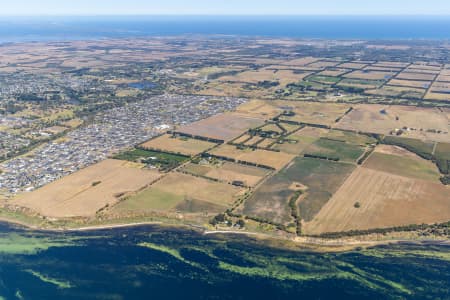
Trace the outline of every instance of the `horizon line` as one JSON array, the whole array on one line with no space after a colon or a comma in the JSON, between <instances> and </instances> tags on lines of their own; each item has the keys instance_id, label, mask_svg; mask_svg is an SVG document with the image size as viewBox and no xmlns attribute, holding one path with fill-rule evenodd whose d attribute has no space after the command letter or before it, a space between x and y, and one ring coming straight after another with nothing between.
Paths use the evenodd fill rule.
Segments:
<instances>
[{"instance_id":1,"label":"horizon line","mask_svg":"<svg viewBox=\"0 0 450 300\"><path fill-rule=\"evenodd\" d=\"M183 14L173 13L175 14L142 14L138 13L134 14L51 14L31 15L1 14L0 12L0 17L17 18L27 17L31 18L52 17L446 17L450 18L450 14L379 14L208 14L204 13L192 14L187 13Z\"/></svg>"}]
</instances>

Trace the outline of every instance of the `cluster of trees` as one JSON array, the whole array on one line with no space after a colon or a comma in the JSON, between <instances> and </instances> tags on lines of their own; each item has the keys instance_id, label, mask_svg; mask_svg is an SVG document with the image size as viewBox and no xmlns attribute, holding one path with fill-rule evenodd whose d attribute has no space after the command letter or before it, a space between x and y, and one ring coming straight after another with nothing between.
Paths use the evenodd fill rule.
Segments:
<instances>
[{"instance_id":1,"label":"cluster of trees","mask_svg":"<svg viewBox=\"0 0 450 300\"><path fill-rule=\"evenodd\" d=\"M315 154L310 154L306 153L305 152L304 157L311 158L324 159L322 160L336 161L336 162L340 160L340 158L338 157L331 157Z\"/></svg>"},{"instance_id":2,"label":"cluster of trees","mask_svg":"<svg viewBox=\"0 0 450 300\"><path fill-rule=\"evenodd\" d=\"M450 236L450 221L445 223L429 225L427 224L416 224L404 226L400 226L387 228L382 228L363 230L354 230L343 232L324 233L319 235L313 235L310 237L331 238L338 238L356 236L372 234L385 234L393 232L408 232L417 231L421 232L425 235L430 234L434 234L446 236Z\"/></svg>"}]
</instances>

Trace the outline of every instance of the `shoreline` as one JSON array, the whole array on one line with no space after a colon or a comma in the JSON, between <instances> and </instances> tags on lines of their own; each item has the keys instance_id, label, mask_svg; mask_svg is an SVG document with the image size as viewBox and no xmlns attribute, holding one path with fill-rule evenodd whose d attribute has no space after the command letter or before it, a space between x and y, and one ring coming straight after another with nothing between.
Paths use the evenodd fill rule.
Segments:
<instances>
[{"instance_id":1,"label":"shoreline","mask_svg":"<svg viewBox=\"0 0 450 300\"><path fill-rule=\"evenodd\" d=\"M211 230L202 226L191 224L171 224L158 221L137 222L131 223L94 225L90 226L67 228L47 228L34 225L4 217L0 217L0 222L21 227L25 230L34 231L39 231L53 233L67 233L86 232L100 230L112 230L122 228L130 228L142 226L149 226L153 225L161 227L167 227L196 230L202 235L206 236L209 235L237 235L256 238L263 244L283 248L287 247L286 243L291 243L290 247L304 247L316 252L340 252L351 251L358 248L366 248L384 245L405 243L422 244L436 244L450 245L450 239L446 238L439 238L433 239L429 237L427 239L401 238L371 239L361 239L370 235L339 238L323 238L317 237L299 236L292 238L271 235L266 233L248 231L226 230L221 229Z\"/></svg>"}]
</instances>

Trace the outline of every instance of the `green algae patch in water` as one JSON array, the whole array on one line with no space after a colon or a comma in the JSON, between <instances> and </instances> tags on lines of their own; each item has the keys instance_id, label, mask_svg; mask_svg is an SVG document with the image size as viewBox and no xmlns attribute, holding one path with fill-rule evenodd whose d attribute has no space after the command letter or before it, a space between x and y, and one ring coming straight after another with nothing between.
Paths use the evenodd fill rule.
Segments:
<instances>
[{"instance_id":1,"label":"green algae patch in water","mask_svg":"<svg viewBox=\"0 0 450 300\"><path fill-rule=\"evenodd\" d=\"M73 286L70 282L64 281L49 277L41 273L31 270L24 270L27 272L40 279L41 281L52 284L56 286L61 289L65 289L72 288Z\"/></svg>"},{"instance_id":2,"label":"green algae patch in water","mask_svg":"<svg viewBox=\"0 0 450 300\"><path fill-rule=\"evenodd\" d=\"M40 251L45 251L52 247L61 247L74 245L70 238L64 239L55 239L48 237L38 237L28 236L11 233L11 234L0 236L0 254L35 254Z\"/></svg>"}]
</instances>

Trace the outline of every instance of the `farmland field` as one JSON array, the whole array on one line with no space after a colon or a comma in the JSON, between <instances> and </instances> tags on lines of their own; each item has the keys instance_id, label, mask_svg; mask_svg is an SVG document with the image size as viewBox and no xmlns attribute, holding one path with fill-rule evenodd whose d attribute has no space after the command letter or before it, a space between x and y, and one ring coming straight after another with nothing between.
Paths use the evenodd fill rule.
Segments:
<instances>
[{"instance_id":1,"label":"farmland field","mask_svg":"<svg viewBox=\"0 0 450 300\"><path fill-rule=\"evenodd\" d=\"M425 160L412 154L408 155L402 153L408 151L399 151L395 154L389 154L384 151L375 150L375 151L365 162L363 166L370 169L387 172L401 176L437 182L440 176L436 166L430 161Z\"/></svg>"},{"instance_id":2,"label":"farmland field","mask_svg":"<svg viewBox=\"0 0 450 300\"><path fill-rule=\"evenodd\" d=\"M55 217L66 217L93 216L100 209L107 205L112 205L118 201L118 197L124 194L136 191L153 182L161 176L158 171L141 169L137 164L116 160L109 159L86 168L54 182L30 193L23 194L12 200L13 204L29 208L46 216Z\"/></svg>"},{"instance_id":3,"label":"farmland field","mask_svg":"<svg viewBox=\"0 0 450 300\"><path fill-rule=\"evenodd\" d=\"M409 72L400 72L396 77L396 79L411 80L416 80L431 81L435 79L436 75L432 74L415 73Z\"/></svg>"},{"instance_id":4,"label":"farmland field","mask_svg":"<svg viewBox=\"0 0 450 300\"><path fill-rule=\"evenodd\" d=\"M264 124L264 119L259 118L237 113L223 113L194 123L189 125L184 126L176 130L176 132L197 136L226 141L230 140L238 136L247 130Z\"/></svg>"},{"instance_id":5,"label":"farmland field","mask_svg":"<svg viewBox=\"0 0 450 300\"><path fill-rule=\"evenodd\" d=\"M391 78L395 73L391 72L373 71L369 71L363 70L365 71L355 71L345 75L342 77L355 79L376 80L386 80Z\"/></svg>"},{"instance_id":6,"label":"farmland field","mask_svg":"<svg viewBox=\"0 0 450 300\"><path fill-rule=\"evenodd\" d=\"M204 208L209 213L214 213L222 211L228 207L239 196L241 189L230 185L209 180L180 173L171 173L160 180L148 188L125 200L114 206L113 212L117 214L141 214L153 212L166 212L178 210L186 206L186 202L190 202L194 201L196 206ZM203 209L196 212L203 212ZM187 211L191 213L196 211Z\"/></svg>"},{"instance_id":7,"label":"farmland field","mask_svg":"<svg viewBox=\"0 0 450 300\"><path fill-rule=\"evenodd\" d=\"M216 144L210 142L181 137L174 137L170 134L166 134L139 145L143 148L150 149L154 149L165 152L173 153L177 153L190 156L198 154L215 146Z\"/></svg>"},{"instance_id":8,"label":"farmland field","mask_svg":"<svg viewBox=\"0 0 450 300\"><path fill-rule=\"evenodd\" d=\"M367 135L362 134L358 134L354 132L345 131L337 130L330 130L326 136L327 138L344 142L357 145L364 145L376 143L377 141L376 139Z\"/></svg>"},{"instance_id":9,"label":"farmland field","mask_svg":"<svg viewBox=\"0 0 450 300\"><path fill-rule=\"evenodd\" d=\"M236 146L224 144L217 148L213 149L210 153L217 156L229 158L239 161L248 162L260 165L267 166L274 168L279 170L289 163L295 156L286 153L270 151L258 149L254 150L250 149L238 149Z\"/></svg>"},{"instance_id":10,"label":"farmland field","mask_svg":"<svg viewBox=\"0 0 450 300\"><path fill-rule=\"evenodd\" d=\"M450 126L448 122L448 118L445 113L436 108L421 108L401 106L375 105L369 105L363 104L354 107L352 111L340 120L336 127L341 129L382 134L388 134L397 129L407 128L410 130L403 130L402 136L424 140L439 141L443 142L450 141Z\"/></svg>"},{"instance_id":11,"label":"farmland field","mask_svg":"<svg viewBox=\"0 0 450 300\"><path fill-rule=\"evenodd\" d=\"M163 152L141 149L133 149L118 154L113 157L115 159L129 161L134 162L145 163L159 168L165 171L172 169L176 167L184 162L190 158L183 155L167 153Z\"/></svg>"},{"instance_id":12,"label":"farmland field","mask_svg":"<svg viewBox=\"0 0 450 300\"><path fill-rule=\"evenodd\" d=\"M337 190L354 168L353 165L309 158L296 158L291 165L266 181L245 203L243 211L246 215L254 216L270 220L279 223L285 223L291 220L288 202L290 198L295 192L291 187L297 183L306 186L307 190L304 196L299 203L300 217L306 221L310 220L331 197L333 193Z\"/></svg>"},{"instance_id":13,"label":"farmland field","mask_svg":"<svg viewBox=\"0 0 450 300\"><path fill-rule=\"evenodd\" d=\"M306 234L318 234L328 232L334 232L354 230L361 230L399 226L404 226L412 224L447 222L450 218L450 188L443 186L442 184L395 175L380 171L359 167L345 182L331 199L320 211L311 222L306 223L303 227ZM355 203L359 203L359 207L355 207Z\"/></svg>"},{"instance_id":14,"label":"farmland field","mask_svg":"<svg viewBox=\"0 0 450 300\"><path fill-rule=\"evenodd\" d=\"M190 173L196 175L204 176L228 183L232 183L234 181L241 181L247 186L254 186L261 180L268 175L269 171L267 170L251 166L249 166L228 162L221 162L218 164L199 164L191 163L184 167L182 171Z\"/></svg>"},{"instance_id":15,"label":"farmland field","mask_svg":"<svg viewBox=\"0 0 450 300\"><path fill-rule=\"evenodd\" d=\"M284 108L284 110L291 110L296 114L293 116L282 116L281 119L286 120L307 123L326 125L330 125L336 122L334 121L344 115L346 111L350 108L350 105L345 104L323 103L312 103L288 101L277 101L275 102L278 107Z\"/></svg>"},{"instance_id":16,"label":"farmland field","mask_svg":"<svg viewBox=\"0 0 450 300\"><path fill-rule=\"evenodd\" d=\"M305 149L304 153L307 154L326 157L330 159L337 159L341 161L354 162L365 152L364 148L357 145L325 138L320 138L312 144Z\"/></svg>"}]
</instances>

